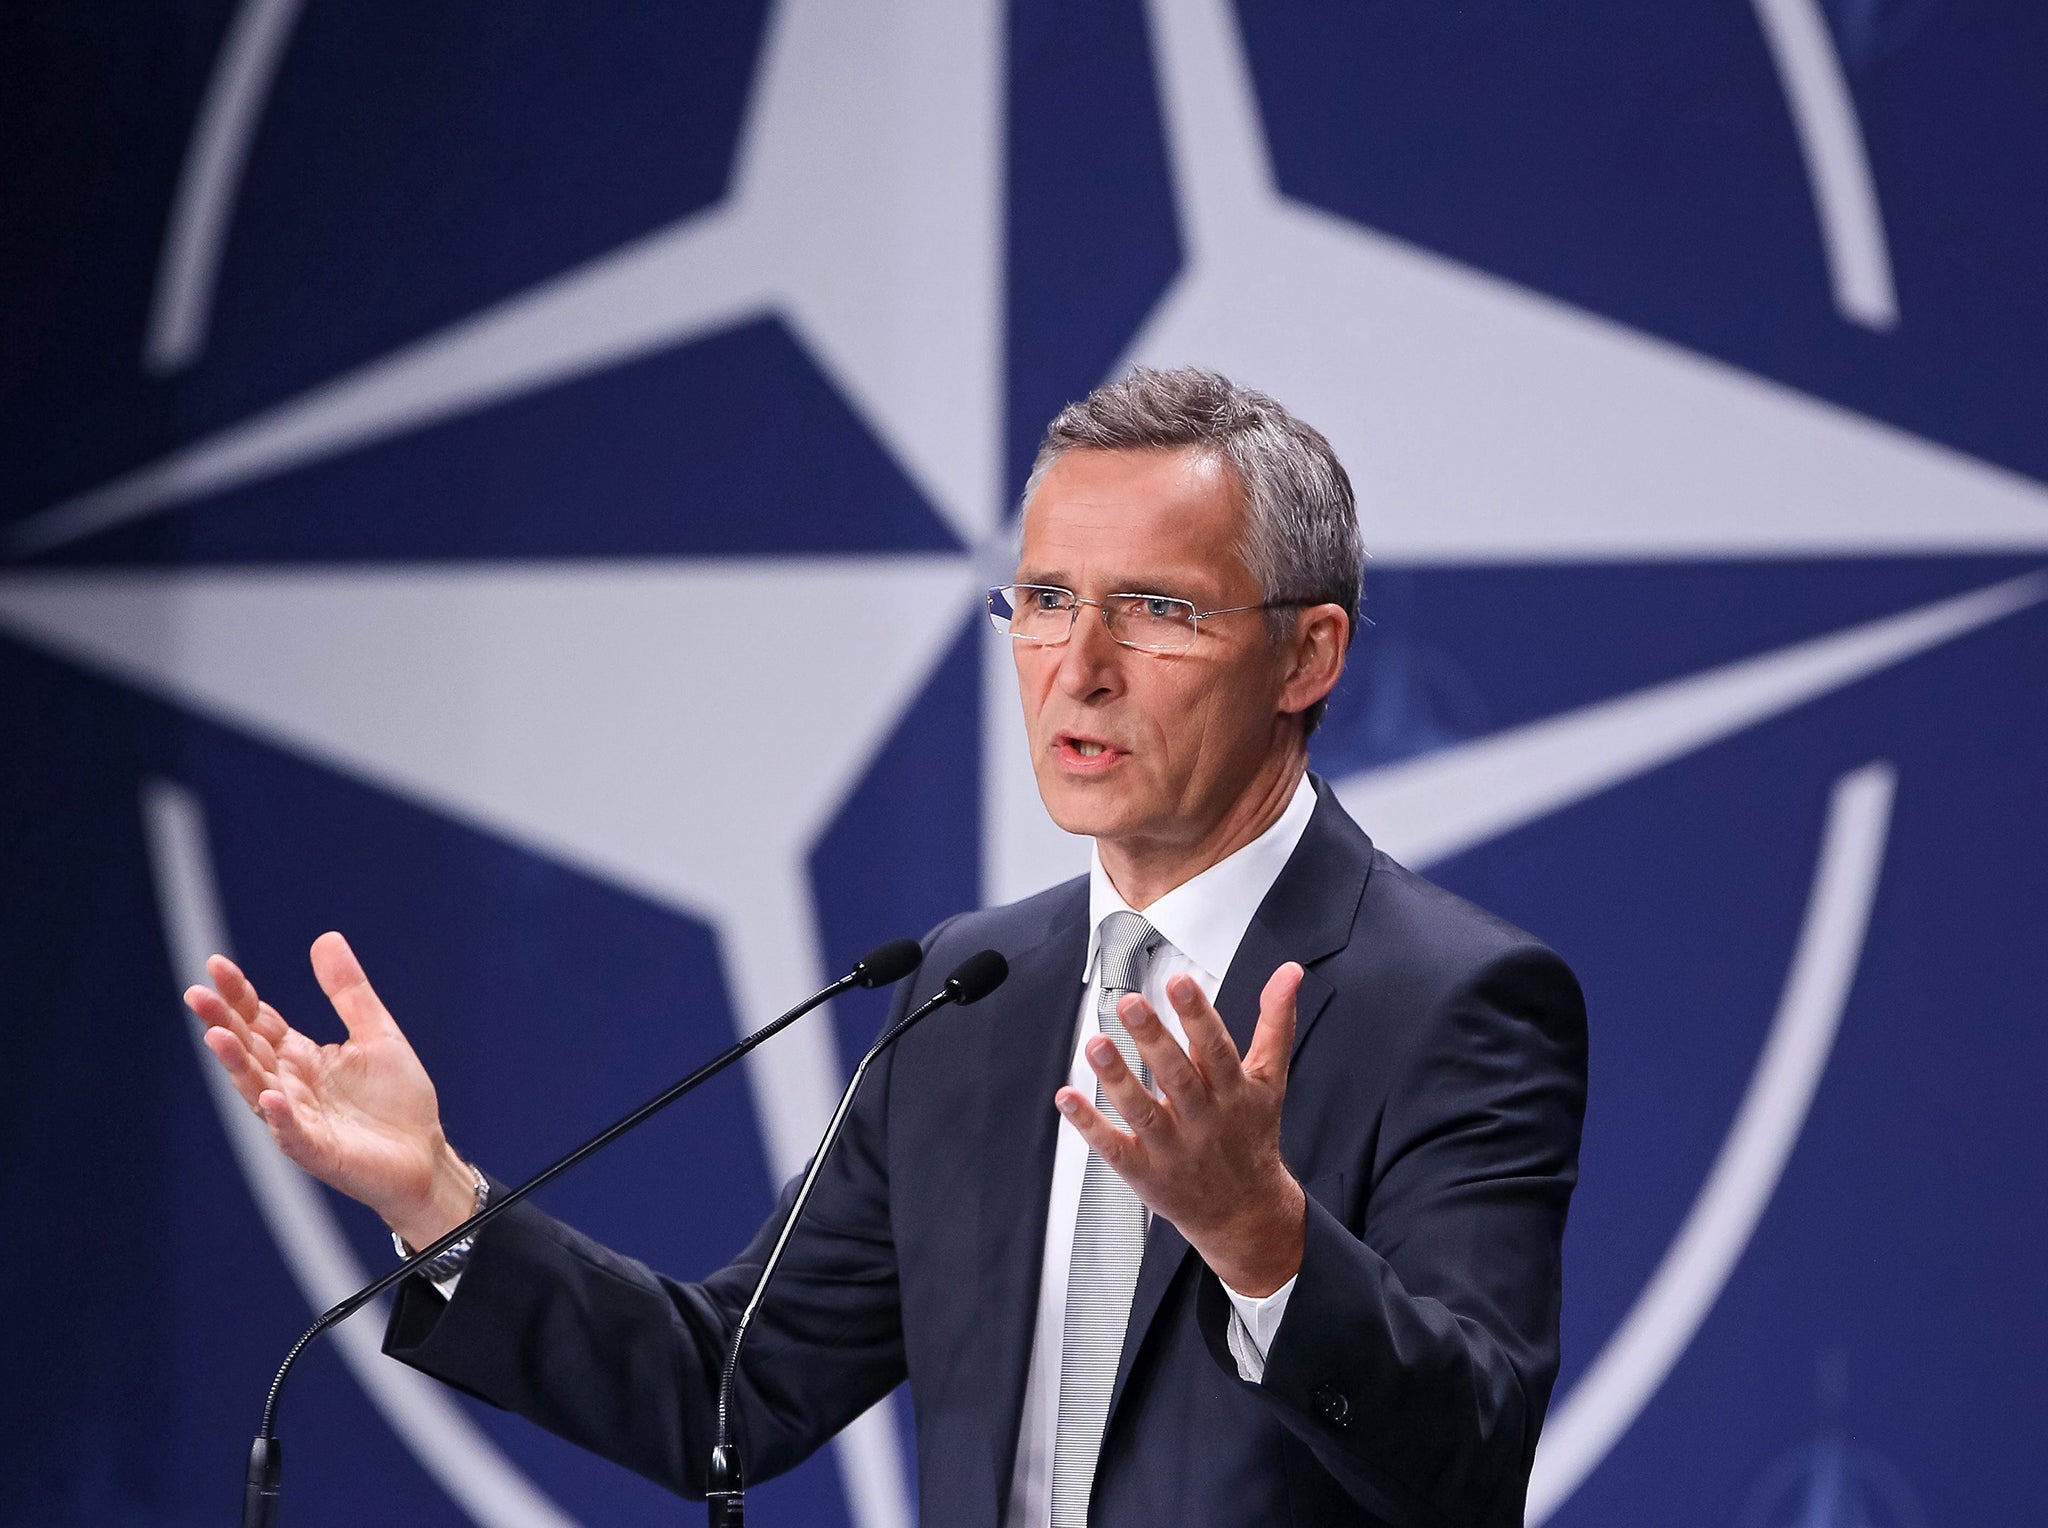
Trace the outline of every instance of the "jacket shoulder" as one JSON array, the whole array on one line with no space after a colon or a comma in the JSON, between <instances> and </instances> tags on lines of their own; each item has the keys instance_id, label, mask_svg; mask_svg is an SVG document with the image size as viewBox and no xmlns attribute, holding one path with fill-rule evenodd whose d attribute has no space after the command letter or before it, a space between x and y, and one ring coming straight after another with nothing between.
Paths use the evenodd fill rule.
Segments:
<instances>
[{"instance_id":1,"label":"jacket shoulder","mask_svg":"<svg viewBox=\"0 0 2048 1528\"><path fill-rule=\"evenodd\" d=\"M944 971L968 955L984 948L993 948L1012 958L1035 947L1071 920L1086 918L1089 879L1084 874L1012 903L964 911L935 926L923 939L928 969Z\"/></svg>"},{"instance_id":2,"label":"jacket shoulder","mask_svg":"<svg viewBox=\"0 0 2048 1528\"><path fill-rule=\"evenodd\" d=\"M1561 957L1538 937L1444 888L1375 847L1372 857L1372 870L1359 905L1352 947L1378 968L1379 979L1429 1002L1505 969L1519 971L1574 1003L1582 1002L1575 977Z\"/></svg>"},{"instance_id":3,"label":"jacket shoulder","mask_svg":"<svg viewBox=\"0 0 2048 1528\"><path fill-rule=\"evenodd\" d=\"M1319 781L1321 799L1307 839L1298 852L1304 872L1288 898L1297 921L1321 924L1320 938L1353 960L1366 959L1386 975L1396 973L1426 988L1456 985L1487 966L1519 957L1564 966L1558 956L1532 934L1435 883L1379 848L1328 787ZM1351 914L1348 927L1331 906L1330 898Z\"/></svg>"}]
</instances>

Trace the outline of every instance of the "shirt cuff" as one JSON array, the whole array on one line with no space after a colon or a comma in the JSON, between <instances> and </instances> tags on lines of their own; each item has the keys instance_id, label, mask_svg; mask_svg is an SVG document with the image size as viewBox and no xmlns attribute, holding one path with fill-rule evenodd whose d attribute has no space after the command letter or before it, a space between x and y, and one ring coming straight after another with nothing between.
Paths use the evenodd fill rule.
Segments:
<instances>
[{"instance_id":1,"label":"shirt cuff","mask_svg":"<svg viewBox=\"0 0 2048 1528\"><path fill-rule=\"evenodd\" d=\"M1227 1345L1237 1364L1239 1377L1248 1383L1261 1384L1266 1356L1282 1322L1288 1301L1298 1279L1296 1275L1266 1297L1249 1297L1223 1285L1232 1307L1232 1318L1226 1336Z\"/></svg>"}]
</instances>

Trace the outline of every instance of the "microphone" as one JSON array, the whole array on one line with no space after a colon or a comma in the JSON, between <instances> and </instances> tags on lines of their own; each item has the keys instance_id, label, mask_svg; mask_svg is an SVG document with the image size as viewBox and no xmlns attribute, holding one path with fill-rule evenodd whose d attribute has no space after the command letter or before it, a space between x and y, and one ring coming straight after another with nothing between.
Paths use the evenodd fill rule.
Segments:
<instances>
[{"instance_id":1,"label":"microphone","mask_svg":"<svg viewBox=\"0 0 2048 1528\"><path fill-rule=\"evenodd\" d=\"M1008 976L1007 960L995 950L982 950L958 964L935 995L884 1031L858 1064L846 1086L734 1330L721 1376L718 1395L716 1437L708 1472L707 1508L710 1528L744 1528L744 1480L740 1457L730 1435L730 1401L742 1344L779 1263L870 1064L912 1026L937 1009L950 1004L969 1005L992 993Z\"/></svg>"},{"instance_id":2,"label":"microphone","mask_svg":"<svg viewBox=\"0 0 2048 1528\"><path fill-rule=\"evenodd\" d=\"M264 1407L260 1432L253 1441L245 1481L242 1528L273 1528L281 1491L282 1450L273 1428L284 1384L298 1358L316 1338L529 1195L724 1070L752 1050L828 1000L854 987L871 988L893 984L916 971L924 956L918 941L898 938L872 949L851 971L755 1031L502 1196L493 1196L484 1208L322 1314L292 1346L272 1381Z\"/></svg>"}]
</instances>

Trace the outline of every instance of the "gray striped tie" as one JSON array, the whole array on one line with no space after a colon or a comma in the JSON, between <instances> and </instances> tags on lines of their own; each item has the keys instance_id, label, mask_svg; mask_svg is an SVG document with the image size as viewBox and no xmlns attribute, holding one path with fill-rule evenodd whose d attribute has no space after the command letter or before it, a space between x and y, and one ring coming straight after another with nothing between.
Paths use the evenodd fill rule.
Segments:
<instances>
[{"instance_id":1,"label":"gray striped tie","mask_svg":"<svg viewBox=\"0 0 2048 1528\"><path fill-rule=\"evenodd\" d=\"M1086 1163L1075 1229L1067 1290L1059 1404L1052 1477L1051 1528L1085 1528L1089 1498L1143 1248L1146 1211L1133 1190L1091 1150ZM1122 994L1141 989L1146 968L1161 936L1137 913L1117 910L1102 920L1099 942L1097 1019L1101 1032L1113 1041L1128 1066L1149 1086L1149 1073L1115 1010ZM1123 1122L1097 1083L1094 1103L1113 1123Z\"/></svg>"}]
</instances>

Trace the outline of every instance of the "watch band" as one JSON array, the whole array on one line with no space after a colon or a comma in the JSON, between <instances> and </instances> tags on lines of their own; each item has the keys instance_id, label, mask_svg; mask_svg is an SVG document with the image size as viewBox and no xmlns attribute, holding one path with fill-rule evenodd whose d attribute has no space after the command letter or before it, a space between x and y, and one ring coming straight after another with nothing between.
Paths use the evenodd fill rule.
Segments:
<instances>
[{"instance_id":1,"label":"watch band","mask_svg":"<svg viewBox=\"0 0 2048 1528\"><path fill-rule=\"evenodd\" d=\"M455 1243L421 1266L418 1274L437 1284L460 1274L466 1266L474 1246L475 1238L473 1234ZM475 1178L475 1200L472 1215L485 1208L489 1200L489 1184L484 1174L472 1164L467 1164ZM395 1230L391 1234L394 1248L402 1260L416 1254Z\"/></svg>"}]
</instances>

